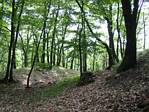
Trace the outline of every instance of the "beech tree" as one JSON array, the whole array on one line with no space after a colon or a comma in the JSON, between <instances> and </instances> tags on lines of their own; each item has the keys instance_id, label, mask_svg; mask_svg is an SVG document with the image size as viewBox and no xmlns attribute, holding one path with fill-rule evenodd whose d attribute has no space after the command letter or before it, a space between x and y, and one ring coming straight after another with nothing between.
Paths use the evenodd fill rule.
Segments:
<instances>
[{"instance_id":1,"label":"beech tree","mask_svg":"<svg viewBox=\"0 0 149 112\"><path fill-rule=\"evenodd\" d=\"M9 1L1 0L0 7L0 53L0 72L5 70L5 81L13 81L13 70L27 67L30 67L30 71L28 75L28 87L29 85L29 81L32 71L40 68L47 69L51 70L56 67L62 67L71 69L80 70L80 73L88 71L93 71L103 69L111 69L113 65L121 61L122 61L117 71L120 72L133 68L137 64L136 59L137 50L141 47L147 48L147 41L145 44L145 40L147 40L147 13L144 13L144 17L139 20L139 14L143 15L141 11L143 0L98 0L32 0L15 0ZM141 31L144 33L144 38L140 37L144 43L144 45L140 45L137 47L138 40L135 38L141 35L139 35ZM139 25L138 30L137 27L138 23Z\"/></svg>"},{"instance_id":2,"label":"beech tree","mask_svg":"<svg viewBox=\"0 0 149 112\"><path fill-rule=\"evenodd\" d=\"M124 57L121 64L120 65L117 71L120 72L127 70L136 66L137 62L136 55L137 51L136 40L136 33L138 22L139 13L139 9L140 7L141 9L141 5L139 8L139 2L140 0L133 0L133 4L131 4L131 0L121 0L123 12L124 19L126 30L126 48ZM144 0L143 0L141 1L143 4Z\"/></svg>"}]
</instances>

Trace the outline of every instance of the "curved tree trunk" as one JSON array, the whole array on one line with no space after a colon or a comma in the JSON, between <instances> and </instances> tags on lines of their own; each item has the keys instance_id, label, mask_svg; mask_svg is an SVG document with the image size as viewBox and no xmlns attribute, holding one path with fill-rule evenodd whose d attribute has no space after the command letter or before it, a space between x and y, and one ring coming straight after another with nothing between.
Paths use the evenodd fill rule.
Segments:
<instances>
[{"instance_id":1,"label":"curved tree trunk","mask_svg":"<svg viewBox=\"0 0 149 112\"><path fill-rule=\"evenodd\" d=\"M84 17L84 20L88 28L91 33L95 38L95 39L103 45L107 51L109 58L109 65L107 69L110 69L112 67L113 63L113 58L111 50L106 42L102 41L101 39L97 37L95 33L93 31L86 17ZM81 5L78 0L75 0L78 5L79 6L82 13L85 14L83 7Z\"/></svg>"}]
</instances>

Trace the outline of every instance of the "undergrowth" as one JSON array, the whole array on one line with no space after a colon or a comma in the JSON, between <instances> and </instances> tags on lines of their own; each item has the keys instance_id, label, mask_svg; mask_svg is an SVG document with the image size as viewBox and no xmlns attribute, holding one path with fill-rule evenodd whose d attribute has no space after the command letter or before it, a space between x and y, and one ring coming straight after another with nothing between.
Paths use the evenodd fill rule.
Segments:
<instances>
[{"instance_id":1,"label":"undergrowth","mask_svg":"<svg viewBox=\"0 0 149 112\"><path fill-rule=\"evenodd\" d=\"M27 92L27 96L28 96L27 100L30 102L35 102L43 100L47 100L49 98L54 98L58 96L65 90L73 87L77 85L75 84L77 84L79 80L79 76L70 76L72 77L67 77L62 80L57 82L58 83L53 84L53 85L40 88L33 88L30 90L28 90L32 92Z\"/></svg>"}]
</instances>

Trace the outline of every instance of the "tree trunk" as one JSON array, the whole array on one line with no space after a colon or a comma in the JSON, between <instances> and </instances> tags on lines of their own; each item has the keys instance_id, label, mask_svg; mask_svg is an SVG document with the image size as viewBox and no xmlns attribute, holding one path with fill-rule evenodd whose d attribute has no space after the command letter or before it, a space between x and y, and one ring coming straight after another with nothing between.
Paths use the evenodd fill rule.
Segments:
<instances>
[{"instance_id":1,"label":"tree trunk","mask_svg":"<svg viewBox=\"0 0 149 112\"><path fill-rule=\"evenodd\" d=\"M45 52L46 48L46 40L49 40L45 37L48 37L46 35L47 31L46 33L47 22L49 11L50 10L49 5L48 6L46 1L45 3L45 9L46 11L44 13L44 18L43 31L43 39L42 44L43 42L42 50L41 63L45 63L46 53L45 54L46 50ZM51 7L51 4L50 5Z\"/></svg>"},{"instance_id":2,"label":"tree trunk","mask_svg":"<svg viewBox=\"0 0 149 112\"><path fill-rule=\"evenodd\" d=\"M93 53L93 66L92 70L94 71L95 69L96 57L96 46Z\"/></svg>"},{"instance_id":3,"label":"tree trunk","mask_svg":"<svg viewBox=\"0 0 149 112\"><path fill-rule=\"evenodd\" d=\"M38 40L37 44L34 56L33 60L30 71L29 72L27 79L27 84L26 88L29 88L30 87L29 83L32 71L33 71L34 66L36 62L36 59L38 55L38 51L40 44L42 36L43 31L43 29L39 38L39 41ZM34 34L36 39L37 38L38 38L36 35L37 34Z\"/></svg>"},{"instance_id":4,"label":"tree trunk","mask_svg":"<svg viewBox=\"0 0 149 112\"><path fill-rule=\"evenodd\" d=\"M87 41L85 29L85 22L83 19L83 40L82 38L83 42L83 47L82 45L83 51L83 72L86 72L87 70ZM84 17L82 18L84 19Z\"/></svg>"},{"instance_id":5,"label":"tree trunk","mask_svg":"<svg viewBox=\"0 0 149 112\"><path fill-rule=\"evenodd\" d=\"M62 50L62 65L64 68L66 64L65 63L65 56L64 47Z\"/></svg>"},{"instance_id":6,"label":"tree trunk","mask_svg":"<svg viewBox=\"0 0 149 112\"><path fill-rule=\"evenodd\" d=\"M24 41L23 38L21 34L19 32L19 34L21 41L21 46L23 53L23 58L24 56L23 60L24 58L23 62L24 60L23 64L24 62L24 67L28 67L28 58L29 44L32 36L30 34L29 36L30 28L29 26L27 29L28 34L27 32L27 39L25 43L24 44L25 39ZM33 59L31 55L31 61ZM26 42L26 46L25 44ZM34 48L34 47L33 46L33 48Z\"/></svg>"},{"instance_id":7,"label":"tree trunk","mask_svg":"<svg viewBox=\"0 0 149 112\"><path fill-rule=\"evenodd\" d=\"M117 72L121 72L129 69L135 67L137 63L135 62L137 62L136 59L136 35L137 21L138 5L139 0L134 0L134 5L133 3L134 7L132 12L131 6L131 2L130 1L122 0L121 0L122 4L123 13L125 22L126 32L126 37L127 41L126 46L125 55L123 60L117 71Z\"/></svg>"},{"instance_id":8,"label":"tree trunk","mask_svg":"<svg viewBox=\"0 0 149 112\"><path fill-rule=\"evenodd\" d=\"M16 50L16 46L18 38L20 25L21 21L21 17L23 12L24 2L25 4L24 0L22 0L22 3L20 12L18 17L18 21L16 31L16 35L14 32L14 37L15 35L14 39L15 37L13 46L12 51L12 57L11 61L10 74L9 82L13 82L13 69L16 68L16 52L15 54Z\"/></svg>"},{"instance_id":9,"label":"tree trunk","mask_svg":"<svg viewBox=\"0 0 149 112\"><path fill-rule=\"evenodd\" d=\"M85 13L83 13L82 16L82 44L83 42L82 48L82 52L83 50L82 55L82 60L83 72L86 72L87 70L87 40L86 33L85 29L86 31L85 17ZM84 11L84 3L82 0L82 8Z\"/></svg>"},{"instance_id":10,"label":"tree trunk","mask_svg":"<svg viewBox=\"0 0 149 112\"><path fill-rule=\"evenodd\" d=\"M146 47L146 23L145 18L145 14L143 12L143 20L144 32L144 39L143 48L145 51Z\"/></svg>"},{"instance_id":11,"label":"tree trunk","mask_svg":"<svg viewBox=\"0 0 149 112\"><path fill-rule=\"evenodd\" d=\"M110 16L109 17L105 17L106 21L107 21L107 25L109 38L109 48L112 56L110 56L109 61L109 68L111 65L111 67L116 63L117 63L119 59L118 58L115 51L114 40L114 33L113 28L112 15L112 5L109 6L109 10Z\"/></svg>"},{"instance_id":12,"label":"tree trunk","mask_svg":"<svg viewBox=\"0 0 149 112\"><path fill-rule=\"evenodd\" d=\"M37 49L38 45L38 38L35 37L34 42L35 48L33 49ZM38 63L40 62L39 57L39 51L37 51L36 60L37 64ZM33 54L32 60L34 60L34 56ZM35 50L35 52L36 52L36 51Z\"/></svg>"},{"instance_id":13,"label":"tree trunk","mask_svg":"<svg viewBox=\"0 0 149 112\"><path fill-rule=\"evenodd\" d=\"M49 40L48 38L47 40L47 59L48 65L50 63L49 56ZM48 37L48 35L47 33L47 39Z\"/></svg>"},{"instance_id":14,"label":"tree trunk","mask_svg":"<svg viewBox=\"0 0 149 112\"><path fill-rule=\"evenodd\" d=\"M26 53L24 55L24 66L27 67L28 67L28 57Z\"/></svg>"},{"instance_id":15,"label":"tree trunk","mask_svg":"<svg viewBox=\"0 0 149 112\"><path fill-rule=\"evenodd\" d=\"M59 7L60 9L59 5L58 7L55 18L54 24L54 28L52 34L52 39L51 46L50 59L50 69L52 69L53 65L53 58L55 54L54 54L55 40L56 31L57 21L59 14Z\"/></svg>"},{"instance_id":16,"label":"tree trunk","mask_svg":"<svg viewBox=\"0 0 149 112\"><path fill-rule=\"evenodd\" d=\"M12 7L11 20L11 36L9 48L8 57L7 67L6 74L4 80L7 81L8 81L8 80L10 76L10 71L12 60L12 50L14 45L15 37L15 0L13 0L12 3Z\"/></svg>"},{"instance_id":17,"label":"tree trunk","mask_svg":"<svg viewBox=\"0 0 149 112\"><path fill-rule=\"evenodd\" d=\"M64 43L67 30L68 25L66 24L64 28L63 34L61 48L60 46L59 54L58 58L59 58L57 66L58 65L59 67L62 60L62 50L64 49L63 46L64 48ZM62 27L62 29L63 29L63 28Z\"/></svg>"},{"instance_id":18,"label":"tree trunk","mask_svg":"<svg viewBox=\"0 0 149 112\"><path fill-rule=\"evenodd\" d=\"M71 62L70 69L73 69L74 68L74 64L75 54L75 49L74 47L74 51L71 57L72 57Z\"/></svg>"},{"instance_id":19,"label":"tree trunk","mask_svg":"<svg viewBox=\"0 0 149 112\"><path fill-rule=\"evenodd\" d=\"M56 42L54 41L53 47L54 45L53 52L53 60L52 65L55 66L56 62ZM55 31L55 33L56 33L56 32Z\"/></svg>"},{"instance_id":20,"label":"tree trunk","mask_svg":"<svg viewBox=\"0 0 149 112\"><path fill-rule=\"evenodd\" d=\"M82 41L82 38L81 40L82 34L81 36L82 32L82 27L79 32L79 54L80 66L80 77L81 77L83 72L83 68L82 63L83 65L82 60L82 43L81 45Z\"/></svg>"},{"instance_id":21,"label":"tree trunk","mask_svg":"<svg viewBox=\"0 0 149 112\"><path fill-rule=\"evenodd\" d=\"M46 33L44 28L43 39L43 43L42 41L43 45L42 50L41 63L45 63L45 58L46 54L45 56L46 43Z\"/></svg>"},{"instance_id":22,"label":"tree trunk","mask_svg":"<svg viewBox=\"0 0 149 112\"><path fill-rule=\"evenodd\" d=\"M91 33L95 38L97 41L98 39L98 43L99 42L104 46L108 53L109 59L110 60L112 60L112 54L110 49L108 45L106 44L108 43L106 43L96 36L96 35L93 31L87 19L86 18L85 16L84 18L85 22L88 28ZM79 6L82 13L85 14L83 7L81 5L78 0L75 0L78 5ZM109 62L109 67L106 69L110 69L112 66L112 61Z\"/></svg>"}]
</instances>

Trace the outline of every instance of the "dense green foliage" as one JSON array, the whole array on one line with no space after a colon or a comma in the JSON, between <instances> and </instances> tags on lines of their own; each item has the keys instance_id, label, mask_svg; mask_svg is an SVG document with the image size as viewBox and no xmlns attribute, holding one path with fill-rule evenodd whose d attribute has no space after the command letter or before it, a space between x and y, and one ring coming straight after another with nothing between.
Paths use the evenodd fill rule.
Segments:
<instances>
[{"instance_id":1,"label":"dense green foliage","mask_svg":"<svg viewBox=\"0 0 149 112\"><path fill-rule=\"evenodd\" d=\"M145 50L149 48L149 32L146 31L149 27L148 20L149 10L148 0L0 0L0 112L23 112L84 112L123 112L127 111L132 112L149 112L149 78L148 74L149 64L149 50ZM138 103L144 101L141 105L137 107Z\"/></svg>"},{"instance_id":2,"label":"dense green foliage","mask_svg":"<svg viewBox=\"0 0 149 112\"><path fill-rule=\"evenodd\" d=\"M52 69L53 66L60 66L71 69L78 70L81 72L100 70L105 68L109 69L115 64L124 59L126 54L125 52L125 48L127 49L126 41L128 41L128 31L127 27L123 1L115 0L84 0L75 0L71 1L67 0L12 0L9 1L1 0L0 9L0 64L0 71L7 71L5 78L6 79L12 80L13 75L13 69L19 68L30 67L32 68L29 74L31 74L34 67L35 66L48 69ZM140 27L146 26L145 22L148 19L143 11L141 11L142 6L142 2L138 3L134 0L134 7L138 6L138 9L135 10L137 14L137 18L138 28L136 32L135 31L137 37L141 33L136 33L143 31ZM141 41L144 40L144 45L140 45L140 39L140 37L137 41L138 45L138 51L140 48L145 46L145 27L144 28L144 38L141 39ZM140 24L143 18L139 19L139 15L141 15L144 14L143 24L144 25ZM29 75L28 79L31 77Z\"/></svg>"}]
</instances>

